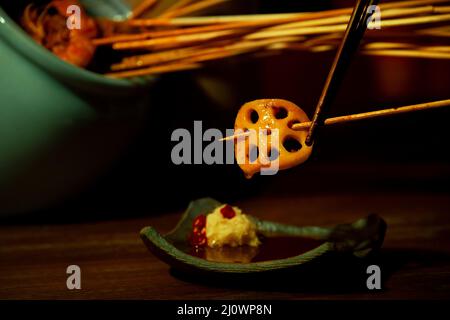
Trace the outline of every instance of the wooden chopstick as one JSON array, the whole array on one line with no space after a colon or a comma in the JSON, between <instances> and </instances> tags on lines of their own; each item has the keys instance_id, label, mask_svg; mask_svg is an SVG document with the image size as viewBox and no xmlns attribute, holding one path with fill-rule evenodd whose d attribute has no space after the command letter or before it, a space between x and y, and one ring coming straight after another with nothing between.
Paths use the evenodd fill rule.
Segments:
<instances>
[{"instance_id":1,"label":"wooden chopstick","mask_svg":"<svg viewBox=\"0 0 450 320\"><path fill-rule=\"evenodd\" d=\"M358 0L356 4L349 22L341 44L337 52L329 73L326 80L320 97L316 106L311 125L305 142L307 146L311 146L319 128L326 116L335 97L342 80L354 54L357 50L360 42L366 30L368 18L372 16L369 10L370 6L378 4L378 0Z\"/></svg>"},{"instance_id":2,"label":"wooden chopstick","mask_svg":"<svg viewBox=\"0 0 450 320\"><path fill-rule=\"evenodd\" d=\"M329 118L324 121L324 125L327 126L346 123L360 120L386 117L394 115L413 112L438 108L445 107L450 107L450 99L436 101L405 106L393 108L383 109L361 113L347 115ZM310 120L309 122L297 123L292 125L292 129L297 131L308 130L312 123ZM230 136L221 139L221 141L226 141L234 139L238 137L245 136L249 135L249 132L243 132L243 133Z\"/></svg>"}]
</instances>

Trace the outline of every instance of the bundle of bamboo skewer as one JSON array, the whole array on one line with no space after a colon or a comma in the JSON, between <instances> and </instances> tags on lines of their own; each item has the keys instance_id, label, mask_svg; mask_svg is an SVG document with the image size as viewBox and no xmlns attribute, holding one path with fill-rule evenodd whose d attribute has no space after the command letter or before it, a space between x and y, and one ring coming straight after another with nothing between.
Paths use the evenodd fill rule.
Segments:
<instances>
[{"instance_id":1,"label":"bundle of bamboo skewer","mask_svg":"<svg viewBox=\"0 0 450 320\"><path fill-rule=\"evenodd\" d=\"M180 0L157 16L143 19L142 15L155 7L157 0L144 0L133 12L127 21L121 23L126 31L95 39L94 43L98 46L109 46L126 54L122 61L112 65L108 76L119 78L141 76L197 68L203 66L207 61L222 59L238 55L266 51L301 50L315 52L334 50L339 45L353 8L342 8L318 12L217 16L184 17L185 16L229 0ZM450 59L450 0L404 0L403 1L385 2L380 5L380 11L373 15L361 49L361 54L436 59Z\"/></svg>"}]
</instances>

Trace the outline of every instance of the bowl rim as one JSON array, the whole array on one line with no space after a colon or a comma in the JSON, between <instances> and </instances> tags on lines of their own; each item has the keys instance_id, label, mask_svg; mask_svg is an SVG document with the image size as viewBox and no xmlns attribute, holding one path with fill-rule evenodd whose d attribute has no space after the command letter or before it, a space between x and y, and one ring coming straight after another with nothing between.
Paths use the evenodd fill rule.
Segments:
<instances>
[{"instance_id":1,"label":"bowl rim","mask_svg":"<svg viewBox=\"0 0 450 320\"><path fill-rule=\"evenodd\" d=\"M119 79L109 78L101 74L75 66L61 59L51 52L34 41L0 6L0 39L4 40L6 44L13 48L17 52L43 69L66 81L91 85L104 86L114 89L125 89L146 86L157 78L151 75L142 77L138 77L127 79Z\"/></svg>"}]
</instances>

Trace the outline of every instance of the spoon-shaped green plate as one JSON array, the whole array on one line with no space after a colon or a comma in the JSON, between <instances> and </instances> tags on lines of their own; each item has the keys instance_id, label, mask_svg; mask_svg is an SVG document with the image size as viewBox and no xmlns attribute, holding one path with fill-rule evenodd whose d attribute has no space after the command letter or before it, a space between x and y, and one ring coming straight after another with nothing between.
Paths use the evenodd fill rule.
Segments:
<instances>
[{"instance_id":1,"label":"spoon-shaped green plate","mask_svg":"<svg viewBox=\"0 0 450 320\"><path fill-rule=\"evenodd\" d=\"M358 257L365 257L372 251L377 250L381 247L387 226L384 220L377 215L372 214L351 224L344 224L329 228L309 226L301 227L286 225L268 221L264 221L251 217L256 224L258 233L265 237L283 236L307 238L324 241L321 245L302 254L282 259L243 263L230 263L210 261L189 254L179 249L179 243L187 245L189 235L192 229L193 219L201 214L206 214L223 204L211 198L204 198L192 201L175 228L164 236L151 227L146 227L141 230L140 235L148 249L156 256L174 268L186 271L198 271L218 273L235 273L239 274L254 273L284 269L288 269L305 264L329 253L350 253Z\"/></svg>"}]
</instances>

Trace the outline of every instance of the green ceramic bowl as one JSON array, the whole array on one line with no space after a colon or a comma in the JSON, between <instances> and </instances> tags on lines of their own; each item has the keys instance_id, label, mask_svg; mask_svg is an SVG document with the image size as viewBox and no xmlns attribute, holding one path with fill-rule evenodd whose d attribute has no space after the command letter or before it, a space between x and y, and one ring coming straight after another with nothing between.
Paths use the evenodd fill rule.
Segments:
<instances>
[{"instance_id":1,"label":"green ceramic bowl","mask_svg":"<svg viewBox=\"0 0 450 320\"><path fill-rule=\"evenodd\" d=\"M128 80L111 79L64 62L47 50L34 42L8 15L1 7L0 9L0 215L32 210L50 205L83 188L108 166L120 153L140 127L142 115L149 105L149 87L156 79L151 77ZM85 1L90 10L101 15L119 17L126 16L129 12L127 7L120 1Z\"/></svg>"}]
</instances>

